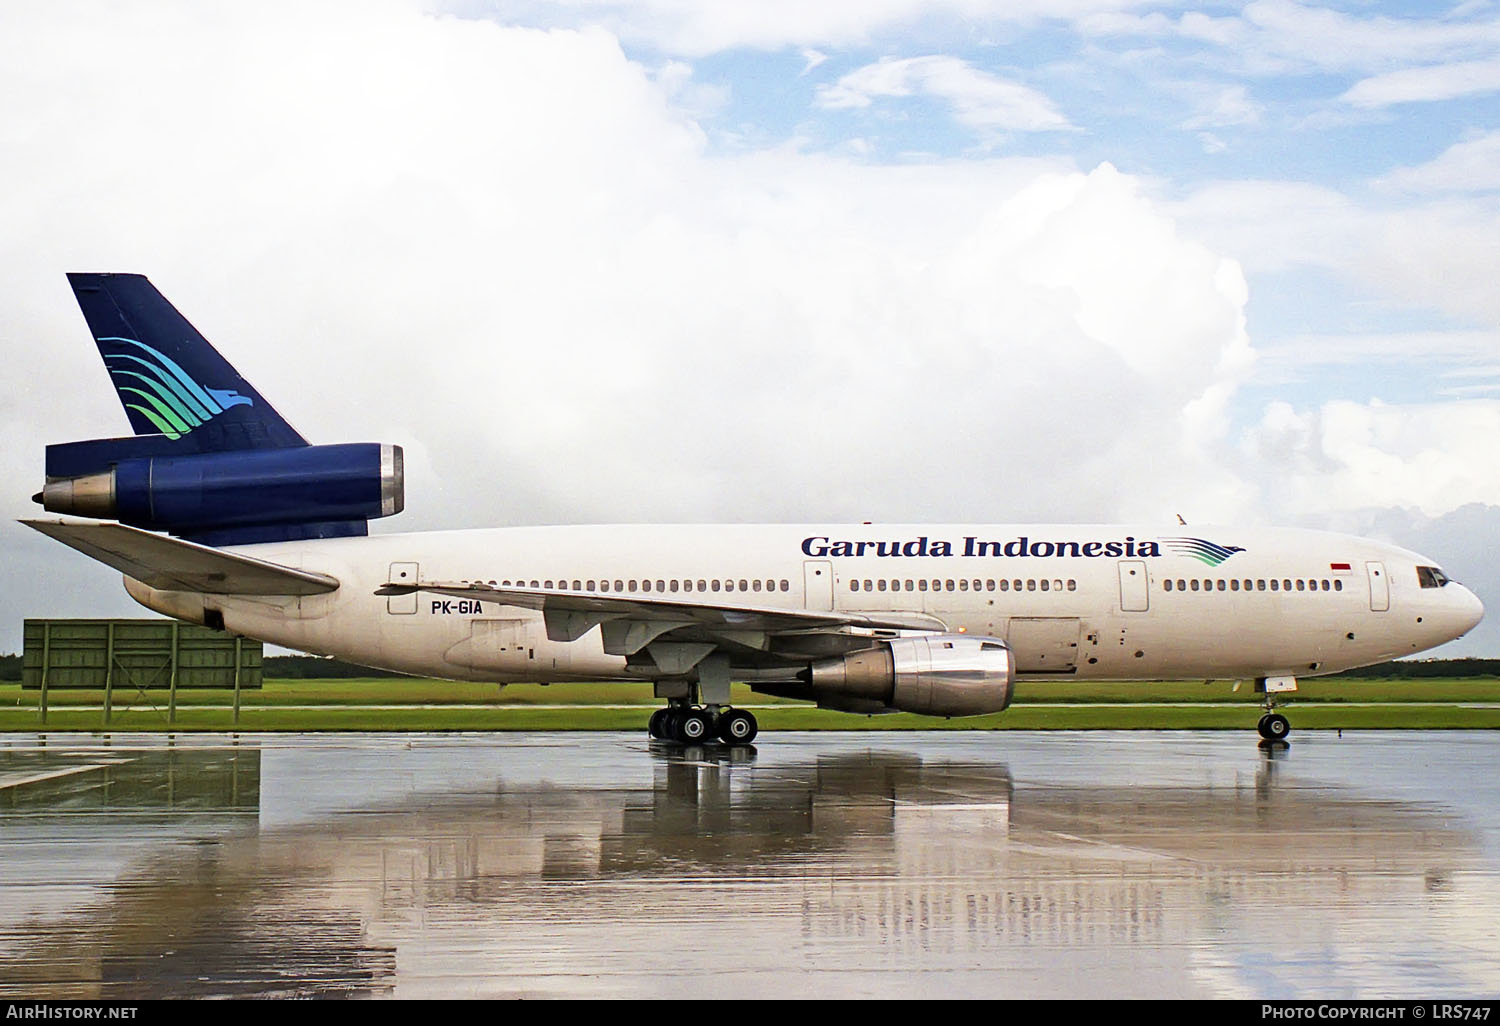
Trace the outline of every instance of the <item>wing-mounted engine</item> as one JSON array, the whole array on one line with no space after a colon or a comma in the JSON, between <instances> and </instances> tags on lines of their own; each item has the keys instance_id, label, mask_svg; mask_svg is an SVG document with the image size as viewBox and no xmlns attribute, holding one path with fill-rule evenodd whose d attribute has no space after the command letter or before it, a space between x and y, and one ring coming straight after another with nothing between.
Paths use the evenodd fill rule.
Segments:
<instances>
[{"instance_id":1,"label":"wing-mounted engine","mask_svg":"<svg viewBox=\"0 0 1500 1026\"><path fill-rule=\"evenodd\" d=\"M852 654L815 661L799 674L800 684L752 682L753 690L785 697L816 701L820 707L863 713L898 711L945 717L978 715L1003 711L1010 703L1013 687L1013 660L1005 643L996 638L963 634L943 634L893 639Z\"/></svg>"},{"instance_id":2,"label":"wing-mounted engine","mask_svg":"<svg viewBox=\"0 0 1500 1026\"><path fill-rule=\"evenodd\" d=\"M47 511L117 521L147 530L165 531L211 545L365 533L366 520L398 514L404 506L403 458L400 446L360 443L178 454L151 437L92 441L47 447L47 483L38 498Z\"/></svg>"}]
</instances>

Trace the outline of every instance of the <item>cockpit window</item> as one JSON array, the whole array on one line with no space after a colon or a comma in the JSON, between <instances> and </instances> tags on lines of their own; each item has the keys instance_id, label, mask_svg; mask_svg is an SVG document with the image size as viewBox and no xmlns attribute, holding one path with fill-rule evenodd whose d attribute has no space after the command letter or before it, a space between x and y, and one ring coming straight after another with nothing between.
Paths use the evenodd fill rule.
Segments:
<instances>
[{"instance_id":1,"label":"cockpit window","mask_svg":"<svg viewBox=\"0 0 1500 1026\"><path fill-rule=\"evenodd\" d=\"M1428 566L1417 566L1416 570L1421 588L1440 588L1449 583L1449 579L1439 568Z\"/></svg>"}]
</instances>

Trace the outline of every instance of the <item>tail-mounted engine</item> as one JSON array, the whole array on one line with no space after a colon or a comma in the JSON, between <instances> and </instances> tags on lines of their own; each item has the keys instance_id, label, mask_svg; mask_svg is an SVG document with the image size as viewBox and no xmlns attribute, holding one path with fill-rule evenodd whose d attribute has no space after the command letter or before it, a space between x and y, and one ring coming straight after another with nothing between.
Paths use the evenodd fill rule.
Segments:
<instances>
[{"instance_id":1,"label":"tail-mounted engine","mask_svg":"<svg viewBox=\"0 0 1500 1026\"><path fill-rule=\"evenodd\" d=\"M146 530L162 530L212 544L365 533L366 520L398 514L404 506L403 456L400 446L364 443L208 452L186 455L155 455L148 452L150 439L118 439L49 446L47 482L38 499L48 511L122 522Z\"/></svg>"},{"instance_id":2,"label":"tail-mounted engine","mask_svg":"<svg viewBox=\"0 0 1500 1026\"><path fill-rule=\"evenodd\" d=\"M895 639L853 654L813 662L799 676L801 685L753 684L755 690L787 697L815 700L820 707L865 713L897 711L949 717L1001 712L1010 704L1013 686L1013 662L1009 648L998 638L960 634L947 634Z\"/></svg>"}]
</instances>

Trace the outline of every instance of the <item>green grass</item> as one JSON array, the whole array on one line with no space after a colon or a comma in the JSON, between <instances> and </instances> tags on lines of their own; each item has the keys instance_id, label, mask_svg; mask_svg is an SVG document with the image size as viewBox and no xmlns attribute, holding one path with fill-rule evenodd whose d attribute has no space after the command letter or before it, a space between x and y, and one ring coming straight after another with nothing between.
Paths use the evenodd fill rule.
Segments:
<instances>
[{"instance_id":1,"label":"green grass","mask_svg":"<svg viewBox=\"0 0 1500 1026\"><path fill-rule=\"evenodd\" d=\"M231 692L194 690L178 692L176 731L413 731L638 730L658 703L649 684L488 685L401 678L358 679L269 681L262 689L242 692L240 723L233 722ZM1069 682L1020 683L1012 709L992 716L945 720L904 714L870 717L816 709L804 704L758 695L736 684L732 702L751 707L765 730L1071 729L1252 729L1260 715L1259 698L1247 684L1235 692L1229 684ZM1297 729L1500 729L1500 679L1382 680L1329 679L1307 680L1283 707ZM109 730L168 730L166 691L115 690ZM101 691L52 689L47 730L104 730ZM0 731L32 731L42 726L37 711L39 692L0 684ZM1497 708L1471 708L1464 703L1492 703Z\"/></svg>"}]
</instances>

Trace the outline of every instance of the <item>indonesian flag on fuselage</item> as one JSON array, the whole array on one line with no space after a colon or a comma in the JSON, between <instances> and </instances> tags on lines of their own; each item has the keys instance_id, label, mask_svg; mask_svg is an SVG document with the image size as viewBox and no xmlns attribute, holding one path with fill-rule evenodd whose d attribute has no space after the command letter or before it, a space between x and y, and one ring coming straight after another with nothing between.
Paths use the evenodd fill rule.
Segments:
<instances>
[{"instance_id":1,"label":"indonesian flag on fuselage","mask_svg":"<svg viewBox=\"0 0 1500 1026\"><path fill-rule=\"evenodd\" d=\"M1330 571L1336 575L1352 575L1353 572L1351 564L1346 562L1334 562L1330 564Z\"/></svg>"}]
</instances>

